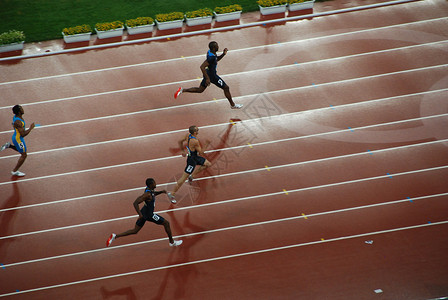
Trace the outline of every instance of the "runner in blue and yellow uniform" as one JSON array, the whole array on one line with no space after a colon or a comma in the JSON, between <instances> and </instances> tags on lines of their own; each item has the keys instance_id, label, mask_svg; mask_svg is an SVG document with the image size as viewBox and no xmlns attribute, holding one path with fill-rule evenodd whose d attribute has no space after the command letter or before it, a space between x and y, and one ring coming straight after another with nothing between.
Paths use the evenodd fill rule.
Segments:
<instances>
[{"instance_id":1,"label":"runner in blue and yellow uniform","mask_svg":"<svg viewBox=\"0 0 448 300\"><path fill-rule=\"evenodd\" d=\"M15 105L12 109L14 114L13 121L12 126L13 124L14 132L12 138L12 144L8 142L3 145L0 149L2 151L7 148L10 148L19 152L21 155L15 167L11 173L14 176L25 176L25 173L19 171L19 169L22 165L27 157L27 148L24 139L24 137L28 135L35 126L33 122L28 130L25 129L25 122L23 118L24 111L21 105Z\"/></svg>"},{"instance_id":2,"label":"runner in blue and yellow uniform","mask_svg":"<svg viewBox=\"0 0 448 300\"><path fill-rule=\"evenodd\" d=\"M241 104L235 104L232 98L229 87L222 79L217 73L217 62L221 60L227 53L228 49L224 47L223 53L218 56L217 52L219 49L218 43L214 41L209 43L209 51L207 52L206 59L202 64L200 68L203 74L203 79L199 87L194 87L186 89L179 87L179 88L174 95L175 100L182 92L195 93L201 93L212 83L223 90L225 95L228 100L230 104L232 109L239 109L244 106Z\"/></svg>"},{"instance_id":3,"label":"runner in blue and yellow uniform","mask_svg":"<svg viewBox=\"0 0 448 300\"><path fill-rule=\"evenodd\" d=\"M160 194L167 193L165 190L159 191L155 191L156 185L156 181L152 178L148 178L146 181L146 187L144 193L140 196L134 201L133 205L139 216L138 220L136 222L135 227L119 234L112 233L106 243L106 246L109 247L114 240L121 237L133 234L137 234L144 225L146 221L152 222L158 225L163 225L166 232L168 236L170 246L178 246L182 244L182 240L175 241L172 236L170 225L168 221L158 214L154 213L155 205L155 197ZM140 211L139 204L144 202L144 205Z\"/></svg>"},{"instance_id":4,"label":"runner in blue and yellow uniform","mask_svg":"<svg viewBox=\"0 0 448 300\"><path fill-rule=\"evenodd\" d=\"M183 139L178 142L183 156L187 156L187 164L183 174L181 178L177 182L176 186L172 192L168 194L168 198L169 197L172 203L176 203L175 194L187 179L191 182L193 180L195 175L206 168L211 166L211 163L203 157L198 154L204 154L197 136L199 130L197 126L189 126L189 133ZM206 141L206 145L204 147L204 151L210 142ZM186 141L186 147L187 151L185 151L183 145ZM196 165L200 165L200 167L195 170Z\"/></svg>"}]
</instances>

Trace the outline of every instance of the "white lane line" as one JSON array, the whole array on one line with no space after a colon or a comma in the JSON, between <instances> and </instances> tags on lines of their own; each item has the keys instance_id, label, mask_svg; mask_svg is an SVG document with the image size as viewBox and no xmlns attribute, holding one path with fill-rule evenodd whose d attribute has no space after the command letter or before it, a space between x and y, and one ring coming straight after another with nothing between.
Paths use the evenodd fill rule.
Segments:
<instances>
[{"instance_id":1,"label":"white lane line","mask_svg":"<svg viewBox=\"0 0 448 300\"><path fill-rule=\"evenodd\" d=\"M162 87L172 85L177 85L185 83L198 81L198 79L189 79L187 80L163 83L151 85L104 92L75 96L40 101L24 104L21 106L26 106L73 100L114 94L132 92L145 89ZM316 60L317 61L302 62L301 66L318 63L320 64L337 60L349 59L364 56L409 49L418 47L431 46L447 42L447 40L440 41L423 44L407 46L402 47L363 53L331 58ZM293 68L297 69L297 65L294 63L292 64L251 70L232 73L222 75L220 76L226 78L228 77L242 75L257 72L265 72L278 70L286 68ZM12 106L3 106L5 107L0 107L0 109L10 109ZM177 106L170 106L168 107L164 107L163 109L177 108ZM348 79L351 80L355 80L358 78ZM425 68L415 69L416 70L424 69ZM369 78L367 77L358 77L361 78ZM201 102L205 104L209 102ZM119 116L128 114L120 114ZM384 73L387 74L394 74L392 73ZM431 68L436 66L431 66Z\"/></svg>"},{"instance_id":2,"label":"white lane line","mask_svg":"<svg viewBox=\"0 0 448 300\"><path fill-rule=\"evenodd\" d=\"M426 169L422 169L397 173L364 178L346 181L303 188L287 191L289 193L320 189L331 187L376 180L388 178L391 176L399 176L442 170L448 168L448 166L441 166ZM104 220L85 223L61 227L47 229L5 236L1 236L0 239L1 240L26 236L45 233L76 228L100 224L128 219L137 217L135 215ZM224 204L241 201L278 195L284 193L283 189L282 191L273 193L239 198L210 203L203 204L190 207L184 207L171 210L160 211L160 213L179 210L196 208L208 206ZM224 176L233 174L225 174ZM258 169L263 171L264 169ZM138 188L141 190L144 188Z\"/></svg>"},{"instance_id":3,"label":"white lane line","mask_svg":"<svg viewBox=\"0 0 448 300\"><path fill-rule=\"evenodd\" d=\"M406 26L443 20L447 19L447 17L442 17L433 19L417 21L399 24L380 27L360 30L349 32L339 33L325 36L308 38L307 39L284 42L243 48L231 50L232 52L251 51L258 49L265 49L265 48L282 46L304 42L308 42L328 38L339 38L343 36L370 32L374 31ZM5 85L21 83L40 80L44 80L65 77L88 74L100 72L117 70L136 67L141 67L155 64L172 62L203 57L204 54L195 55L149 62L145 62L134 64L98 69L85 71L61 74L20 80L5 82L0 83L0 86ZM4 109L1 106L0 109Z\"/></svg>"},{"instance_id":4,"label":"white lane line","mask_svg":"<svg viewBox=\"0 0 448 300\"><path fill-rule=\"evenodd\" d=\"M260 121L271 118L284 117L293 116L306 113L328 110L334 108L343 108L361 105L370 104L397 99L425 95L433 93L444 92L448 91L448 88L427 91L409 94L363 101L359 101L352 103L338 105L331 107L327 107L312 109L305 111L294 112L290 113L250 119L244 121L245 123L250 122ZM87 143L79 145L57 148L50 149L28 153L28 155L44 154L56 151L63 151L86 147L102 145L112 143L122 142L137 139L149 138L155 136L183 132L186 130L184 129L164 132L145 135L112 140L92 143ZM200 128L210 128L224 126L228 126L229 122L202 126ZM263 93L266 94L273 94L292 90L290 89L274 91ZM4 156L0 157L0 159L15 158L19 155L15 154L14 155ZM262 95L260 94L247 95L249 96L235 97L236 98L240 98L259 95ZM182 105L182 107L193 105L198 105L196 104L192 104ZM227 101L227 99L219 99L218 101L224 100ZM209 101L201 103L208 103ZM167 108L163 108L159 110L166 109ZM362 126L357 128L363 128ZM214 152L212 151L206 151L209 152ZM218 151L220 150L213 150Z\"/></svg>"},{"instance_id":5,"label":"white lane line","mask_svg":"<svg viewBox=\"0 0 448 300\"><path fill-rule=\"evenodd\" d=\"M187 262L157 267L135 271L99 277L59 284L50 286L46 286L32 289L3 294L0 295L2 297L50 289L74 285L115 278L151 272L154 271L179 267L196 264L216 261L264 253L267 253L281 250L290 249L318 244L340 241L363 237L381 234L385 234L395 232L420 228L448 224L448 221L441 221L428 224L423 224L396 228L378 231L359 234L328 239L289 245L247 252L211 258L203 259Z\"/></svg>"},{"instance_id":6,"label":"white lane line","mask_svg":"<svg viewBox=\"0 0 448 300\"><path fill-rule=\"evenodd\" d=\"M159 238L157 239L149 240L115 246L110 248L102 248L65 254L19 262L7 264L3 264L2 267L4 268L27 264L63 258L88 254L105 251L118 249L162 241L166 241L166 238ZM192 233L176 236L176 238L187 237L237 229L250 227L299 219L304 218L303 214L298 216L259 222L210 230ZM339 213L357 210L401 203L405 202L409 202L409 199L401 199L387 202L384 202L348 208L322 212L311 214L307 214L307 218ZM229 203L238 201L275 196L285 192L277 192L279 193L264 194L250 197L233 199L220 202L210 203L189 207L185 207L157 212L158 213L170 212L178 210L193 209L206 206ZM447 196L448 193L441 193L439 194L428 195L412 198L412 201L424 200ZM287 191L289 193L297 192L302 189L298 189ZM130 216L126 218L135 218L138 216Z\"/></svg>"},{"instance_id":7,"label":"white lane line","mask_svg":"<svg viewBox=\"0 0 448 300\"><path fill-rule=\"evenodd\" d=\"M15 183L21 183L52 178L79 174L106 170L116 168L143 164L177 158L181 158L180 154L175 156L171 156L146 160L107 166L68 172L29 178L0 182L0 186ZM403 120L379 124L351 128L350 130L360 130L373 127L389 125L402 123L412 121L436 118L439 117L444 117L448 116L448 113L439 115L424 117L407 120ZM329 134L347 132L347 128L342 130L334 131L299 137L287 138L276 141L277 142L282 142L318 136ZM250 145L245 144L240 146L224 148L211 151L205 151L209 153L217 151L224 151L259 145L271 144L274 141L265 141L267 142L254 143ZM398 147L388 148L389 149L396 149L412 147L420 145L444 142L448 140L444 139L421 144L407 145ZM362 153L350 154L349 156L365 154L363 151ZM342 156L337 156L334 158L348 157L346 154ZM321 159L317 161L323 161L328 159ZM253 171L248 172L255 172L259 170L257 169ZM376 152L380 150L376 150L371 152ZM225 176L223 174L219 176Z\"/></svg>"}]
</instances>

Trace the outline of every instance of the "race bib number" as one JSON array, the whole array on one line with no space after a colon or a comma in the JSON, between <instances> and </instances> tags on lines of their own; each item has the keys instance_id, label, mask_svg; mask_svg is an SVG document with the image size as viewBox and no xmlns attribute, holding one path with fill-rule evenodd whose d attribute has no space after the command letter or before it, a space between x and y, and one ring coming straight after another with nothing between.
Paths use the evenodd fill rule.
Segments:
<instances>
[{"instance_id":1,"label":"race bib number","mask_svg":"<svg viewBox=\"0 0 448 300\"><path fill-rule=\"evenodd\" d=\"M153 217L153 220L157 221L161 218L157 215L155 214L153 214L152 219Z\"/></svg>"},{"instance_id":2,"label":"race bib number","mask_svg":"<svg viewBox=\"0 0 448 300\"><path fill-rule=\"evenodd\" d=\"M187 172L191 172L193 170L193 166L189 165L186 170Z\"/></svg>"},{"instance_id":3,"label":"race bib number","mask_svg":"<svg viewBox=\"0 0 448 300\"><path fill-rule=\"evenodd\" d=\"M19 149L24 149L24 144L23 143L20 143L17 145L21 148Z\"/></svg>"}]
</instances>

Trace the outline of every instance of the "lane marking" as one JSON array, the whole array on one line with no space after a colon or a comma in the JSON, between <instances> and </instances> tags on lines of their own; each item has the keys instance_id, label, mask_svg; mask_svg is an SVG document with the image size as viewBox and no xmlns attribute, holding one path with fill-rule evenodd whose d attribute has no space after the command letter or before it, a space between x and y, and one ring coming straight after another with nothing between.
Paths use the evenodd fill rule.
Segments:
<instances>
[{"instance_id":1,"label":"lane marking","mask_svg":"<svg viewBox=\"0 0 448 300\"><path fill-rule=\"evenodd\" d=\"M283 189L283 192L287 195L288 195L288 191L285 189Z\"/></svg>"},{"instance_id":2,"label":"lane marking","mask_svg":"<svg viewBox=\"0 0 448 300\"><path fill-rule=\"evenodd\" d=\"M158 238L156 239L119 245L108 248L100 248L96 249L70 253L66 254L42 258L6 264L5 267L10 267L27 264L75 256L89 254L104 251L114 250L124 248L158 242L166 242L166 238ZM213 233L226 231L236 229L246 228L275 223L302 219L304 214L300 216L297 216L258 222L246 224L203 231L197 232L176 236L175 238L188 237ZM308 215L305 219L309 217L315 217L347 212L348 211L353 211L363 209L373 208L381 206L399 204L408 201L405 199L373 204L330 211L316 213ZM443 194L429 195L417 197L416 200L430 199L448 195L448 192ZM181 209L189 209L188 207L184 207ZM264 197L264 195L260 195L259 197ZM136 218L136 215L131 217Z\"/></svg>"},{"instance_id":3,"label":"lane marking","mask_svg":"<svg viewBox=\"0 0 448 300\"><path fill-rule=\"evenodd\" d=\"M28 155L32 155L49 152L93 146L139 139L156 136L164 134L170 134L184 131L185 129L171 131L151 134L147 135L130 137L119 139L84 144L39 151L29 153ZM379 102L388 101L395 99L397 101L404 98L448 91L448 88L438 90L421 92L384 98L382 98L364 101L338 105L338 108L350 107L360 105L371 104ZM329 109L328 107L321 108L282 114L245 120L245 122L251 122L261 120L281 117L296 116L301 114L321 111ZM169 109L170 108L162 108L132 113L121 114L127 116L140 113L152 112ZM210 128L228 125L228 123L221 123L220 124L206 125L200 127L202 128ZM197 103L182 105L176 107L183 107L201 104L206 102ZM265 94L273 94L278 92L289 91L289 89L283 90L264 93ZM114 116L108 116L92 119L88 120L97 120L110 118ZM14 157L18 155L1 156L0 159L4 159ZM13 130L0 132L1 133L11 133ZM248 96L256 96L264 94L262 93L258 94L250 95ZM421 118L417 118L414 120L421 120L426 116ZM221 99L218 101L227 101L227 99ZM234 97L237 98L242 98L247 96L243 96L241 97ZM44 127L50 127L53 125L48 125ZM437 115L438 116L443 116L447 114ZM392 123L382 123L385 124L394 124ZM364 127L356 127L358 129ZM67 125L65 122L63 125Z\"/></svg>"},{"instance_id":4,"label":"lane marking","mask_svg":"<svg viewBox=\"0 0 448 300\"><path fill-rule=\"evenodd\" d=\"M300 214L305 218L303 219L308 219L308 218L304 213Z\"/></svg>"},{"instance_id":5,"label":"lane marking","mask_svg":"<svg viewBox=\"0 0 448 300\"><path fill-rule=\"evenodd\" d=\"M248 147L252 149L253 148L252 144L248 142L247 145L250 146Z\"/></svg>"},{"instance_id":6,"label":"lane marking","mask_svg":"<svg viewBox=\"0 0 448 300\"><path fill-rule=\"evenodd\" d=\"M182 263L145 269L129 272L116 274L82 280L47 286L22 291L19 293L27 293L74 285L115 278L139 274L146 273L159 270L168 269L190 265L240 257L245 256L271 252L307 246L324 243L340 241L375 235L382 234L427 227L430 226L435 226L447 224L448 221L442 221L429 224L424 224L390 229L341 237L326 239L328 240L315 241L302 243L253 251L211 258L203 259ZM4 297L18 294L16 293L6 293L0 295L0 297Z\"/></svg>"},{"instance_id":7,"label":"lane marking","mask_svg":"<svg viewBox=\"0 0 448 300\"><path fill-rule=\"evenodd\" d=\"M111 165L107 166L61 173L21 179L20 181L16 180L0 182L0 186L9 184L30 182L31 181L41 180L58 177L75 175L92 172L100 171L117 168L143 164L176 158L182 158L181 154L176 156L172 156L141 161ZM265 166L263 170L268 170L287 167L291 166L295 166L338 159L359 156L367 154L367 152L363 151L354 153L324 158L281 165L271 167ZM376 150L376 152L392 151L397 150L416 147L448 142L448 139L444 139L416 144L393 147ZM249 170L223 174L209 177L202 177L195 180L204 180L210 178L216 178L224 176L229 176L239 174L257 172L262 169L253 169ZM247 147L247 145L241 145L243 146L231 147L212 151L224 151L237 149L243 147ZM268 142L262 142L265 144L271 144L272 140ZM169 185L174 183L159 184L162 185ZM295 140L292 138L288 140ZM391 177L392 176L388 173L387 174Z\"/></svg>"},{"instance_id":8,"label":"lane marking","mask_svg":"<svg viewBox=\"0 0 448 300\"><path fill-rule=\"evenodd\" d=\"M132 218L136 218L136 215L116 218L73 225L61 227L53 228L30 232L22 233L6 236L0 236L0 240L25 236L44 233L87 226L111 222L124 220ZM188 209L192 209L206 207L208 206L225 204L267 197L280 195L284 192L276 192L272 193L225 200L218 202L209 203L186 207L181 207L179 208L160 211L157 213L165 213ZM383 175L381 176L371 177L329 184L327 184L297 189L287 191L290 193L300 192L312 190L323 189L330 187L338 186L356 183L371 181L386 178L387 176ZM444 169L448 168L448 166L434 168L410 171L395 174L395 176L400 176L425 172L427 172ZM441 194L437 194L437 196L443 196L448 195L448 193ZM422 197L414 198L414 200L419 200L424 198L425 196ZM338 211L348 211L352 208L348 208ZM323 213L319 213L317 214L311 214L307 216L315 216ZM399 200L399 202L410 201L407 199L403 200ZM143 188L139 188L140 191Z\"/></svg>"},{"instance_id":9,"label":"lane marking","mask_svg":"<svg viewBox=\"0 0 448 300\"><path fill-rule=\"evenodd\" d=\"M163 83L152 85L123 89L90 94L68 97L56 99L52 99L39 101L29 103L25 103L21 106L26 106L50 103L55 102L65 101L77 99L82 99L86 98L113 94L118 93L131 92L140 90L144 89L160 87L172 85L177 85L196 81L198 79L189 79L180 81ZM448 40L441 41L422 44L389 49L362 53L338 57L316 60L315 61L303 62L302 65L314 64L317 63L330 62L336 60L340 60L354 58L361 56L373 55L381 53L404 50L408 50L410 48L432 46L435 44L444 43L448 42ZM262 72L269 71L286 68L295 67L295 63L281 66L243 71L221 75L221 77L236 76L249 73L256 72ZM10 109L11 105L8 106L0 107L0 109ZM310 87L316 87L323 84L314 84ZM304 86L309 87L311 86Z\"/></svg>"}]
</instances>

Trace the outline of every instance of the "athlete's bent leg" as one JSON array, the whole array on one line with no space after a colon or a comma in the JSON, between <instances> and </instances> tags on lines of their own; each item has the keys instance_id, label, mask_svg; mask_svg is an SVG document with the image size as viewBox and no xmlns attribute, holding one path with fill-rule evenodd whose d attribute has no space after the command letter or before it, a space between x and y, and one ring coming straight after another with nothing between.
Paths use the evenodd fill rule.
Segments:
<instances>
[{"instance_id":1,"label":"athlete's bent leg","mask_svg":"<svg viewBox=\"0 0 448 300\"><path fill-rule=\"evenodd\" d=\"M173 191L171 193L173 197L175 194L180 188L187 179L189 175L188 173L184 172L182 176L177 182L175 187Z\"/></svg>"},{"instance_id":2,"label":"athlete's bent leg","mask_svg":"<svg viewBox=\"0 0 448 300\"><path fill-rule=\"evenodd\" d=\"M194 170L194 171L191 175L192 178L195 178L195 175L198 173L211 166L211 163L207 160L205 160L204 164L198 168Z\"/></svg>"},{"instance_id":3,"label":"athlete's bent leg","mask_svg":"<svg viewBox=\"0 0 448 300\"><path fill-rule=\"evenodd\" d=\"M21 153L21 156L18 161L15 168L14 167L13 172L17 172L18 170L23 164L27 157L27 153L26 152L22 152L24 153Z\"/></svg>"},{"instance_id":4,"label":"athlete's bent leg","mask_svg":"<svg viewBox=\"0 0 448 300\"><path fill-rule=\"evenodd\" d=\"M136 234L139 232L142 227L141 227L137 225L134 225L136 226L132 229L130 229L126 231L116 235L115 239L121 237L129 235Z\"/></svg>"},{"instance_id":5,"label":"athlete's bent leg","mask_svg":"<svg viewBox=\"0 0 448 300\"><path fill-rule=\"evenodd\" d=\"M192 93L201 93L207 88L203 86L201 84L199 87L195 87L184 89L183 88L183 93L187 92Z\"/></svg>"},{"instance_id":6,"label":"athlete's bent leg","mask_svg":"<svg viewBox=\"0 0 448 300\"><path fill-rule=\"evenodd\" d=\"M227 85L226 84L223 88L224 92L224 94L228 100L231 106L234 107L235 105L234 101L233 100L231 95L229 86Z\"/></svg>"},{"instance_id":7,"label":"athlete's bent leg","mask_svg":"<svg viewBox=\"0 0 448 300\"><path fill-rule=\"evenodd\" d=\"M169 241L171 244L175 242L174 241L172 237L172 231L171 233L170 223L165 219L162 225L163 225L166 232L168 236L169 240Z\"/></svg>"}]
</instances>

